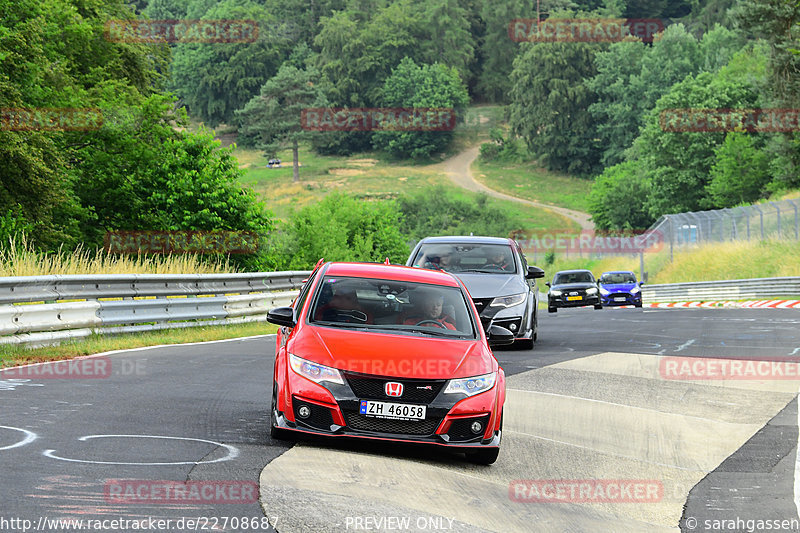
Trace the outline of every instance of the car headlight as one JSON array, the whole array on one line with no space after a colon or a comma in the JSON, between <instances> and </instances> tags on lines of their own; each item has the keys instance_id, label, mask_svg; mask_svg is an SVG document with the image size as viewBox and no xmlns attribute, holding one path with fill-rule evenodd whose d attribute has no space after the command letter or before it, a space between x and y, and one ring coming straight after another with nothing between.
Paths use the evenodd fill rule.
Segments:
<instances>
[{"instance_id":1,"label":"car headlight","mask_svg":"<svg viewBox=\"0 0 800 533\"><path fill-rule=\"evenodd\" d=\"M469 397L488 390L494 386L496 378L496 373L492 373L474 377L450 380L444 392L446 394L452 394L459 393Z\"/></svg>"},{"instance_id":2,"label":"car headlight","mask_svg":"<svg viewBox=\"0 0 800 533\"><path fill-rule=\"evenodd\" d=\"M597 294L598 290L597 288L593 287L586 289L586 294L588 295L592 295Z\"/></svg>"},{"instance_id":3,"label":"car headlight","mask_svg":"<svg viewBox=\"0 0 800 533\"><path fill-rule=\"evenodd\" d=\"M635 287L631 289L630 294L636 294L640 292L640 287Z\"/></svg>"},{"instance_id":4,"label":"car headlight","mask_svg":"<svg viewBox=\"0 0 800 533\"><path fill-rule=\"evenodd\" d=\"M606 295L610 294L610 291L602 287L601 286L599 290L601 294L605 296Z\"/></svg>"},{"instance_id":5,"label":"car headlight","mask_svg":"<svg viewBox=\"0 0 800 533\"><path fill-rule=\"evenodd\" d=\"M319 383L323 381L340 384L344 384L343 378L338 370L333 368L315 363L299 357L293 354L289 354L291 368L298 374L314 382Z\"/></svg>"},{"instance_id":6,"label":"car headlight","mask_svg":"<svg viewBox=\"0 0 800 533\"><path fill-rule=\"evenodd\" d=\"M562 295L562 291L558 290L551 290L550 293L550 295L555 296L557 297Z\"/></svg>"},{"instance_id":7,"label":"car headlight","mask_svg":"<svg viewBox=\"0 0 800 533\"><path fill-rule=\"evenodd\" d=\"M526 295L524 292L519 294L511 295L512 296L498 297L494 298L488 307L502 307L506 308L518 305L524 302Z\"/></svg>"}]
</instances>

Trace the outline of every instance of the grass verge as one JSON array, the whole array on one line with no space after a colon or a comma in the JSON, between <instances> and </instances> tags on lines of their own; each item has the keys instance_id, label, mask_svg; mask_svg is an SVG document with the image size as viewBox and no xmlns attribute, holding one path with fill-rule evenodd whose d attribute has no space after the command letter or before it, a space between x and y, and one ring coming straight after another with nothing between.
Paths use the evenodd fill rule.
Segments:
<instances>
[{"instance_id":1,"label":"grass verge","mask_svg":"<svg viewBox=\"0 0 800 533\"><path fill-rule=\"evenodd\" d=\"M494 161L483 161L479 158L473 165L473 172L477 180L490 188L521 198L542 203L587 212L587 199L591 189L592 181L551 172L539 166L534 162L517 163Z\"/></svg>"},{"instance_id":2,"label":"grass verge","mask_svg":"<svg viewBox=\"0 0 800 533\"><path fill-rule=\"evenodd\" d=\"M23 346L0 346L0 368L30 363L59 360L111 351L167 344L176 344L228 339L273 333L277 332L277 326L263 322L220 326L198 327L121 335L96 335L83 340L70 342L55 346L35 348L27 348Z\"/></svg>"}]
</instances>

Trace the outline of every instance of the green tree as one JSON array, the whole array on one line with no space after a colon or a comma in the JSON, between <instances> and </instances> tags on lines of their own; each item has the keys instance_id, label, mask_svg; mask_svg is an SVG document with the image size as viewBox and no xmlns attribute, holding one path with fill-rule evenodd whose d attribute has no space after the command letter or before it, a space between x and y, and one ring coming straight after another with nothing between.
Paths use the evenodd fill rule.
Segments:
<instances>
[{"instance_id":1,"label":"green tree","mask_svg":"<svg viewBox=\"0 0 800 533\"><path fill-rule=\"evenodd\" d=\"M382 91L382 104L389 107L414 108L448 108L453 110L456 115L460 115L469 102L468 93L455 68L438 64L417 66L411 58L404 58L386 81ZM373 143L376 148L384 150L396 157L406 157L417 158L429 156L433 153L444 149L452 139L453 131L406 131L402 132L386 131L377 131L373 136Z\"/></svg>"},{"instance_id":2,"label":"green tree","mask_svg":"<svg viewBox=\"0 0 800 533\"><path fill-rule=\"evenodd\" d=\"M480 16L485 21L486 27L485 36L480 46L480 53L482 62L480 76L477 86L477 94L484 99L495 102L507 102L511 88L511 76L513 61L519 50L519 43L510 38L508 28L512 20L518 18L531 18L535 12L535 3L530 0L503 0L498 2L485 2L481 4Z\"/></svg>"},{"instance_id":3,"label":"green tree","mask_svg":"<svg viewBox=\"0 0 800 533\"><path fill-rule=\"evenodd\" d=\"M514 61L511 79L512 83L510 111L510 123L513 132L525 140L530 151L551 170L586 176L598 172L603 148L597 136L597 123L588 110L596 100L596 93L587 86L586 80L596 75L597 71L594 62L595 55L607 46L603 44L580 42L539 42L535 43L523 43L520 53Z\"/></svg>"},{"instance_id":4,"label":"green tree","mask_svg":"<svg viewBox=\"0 0 800 533\"><path fill-rule=\"evenodd\" d=\"M268 30L281 24L264 7L253 0L225 0L204 11L206 4L203 0L191 0L186 17L210 20L229 19L257 21L259 29L255 42L237 43L180 43L175 46L170 87L183 101L191 114L213 126L223 123L233 124L235 110L243 107L276 72L288 55L293 43L286 35Z\"/></svg>"},{"instance_id":5,"label":"green tree","mask_svg":"<svg viewBox=\"0 0 800 533\"><path fill-rule=\"evenodd\" d=\"M422 42L423 46L428 51L420 59L430 64L437 62L456 69L464 83L469 83L471 75L469 67L475 58L475 38L470 32L471 25L468 11L462 6L463 0L429 0L425 2L426 8L423 14L423 23L425 28L429 33L429 37Z\"/></svg>"},{"instance_id":6,"label":"green tree","mask_svg":"<svg viewBox=\"0 0 800 533\"><path fill-rule=\"evenodd\" d=\"M596 179L589 196L589 210L596 228L604 230L642 229L649 227L655 219L648 212L645 205L645 200L650 193L650 184L644 173L640 163L636 161L627 161L607 168Z\"/></svg>"},{"instance_id":7,"label":"green tree","mask_svg":"<svg viewBox=\"0 0 800 533\"><path fill-rule=\"evenodd\" d=\"M710 176L710 183L706 188L711 206L715 208L733 207L738 204L754 202L764 196L765 188L770 179L768 154L761 148L757 147L757 142L752 134L731 132L726 135L724 142L715 151L716 159L711 169Z\"/></svg>"},{"instance_id":8,"label":"green tree","mask_svg":"<svg viewBox=\"0 0 800 533\"><path fill-rule=\"evenodd\" d=\"M320 88L315 84L319 77L316 71L300 70L290 64L284 64L275 75L262 86L260 94L249 101L241 111L237 111L237 116L240 123L240 132L247 142L265 150L268 156L273 156L283 144L291 146L293 155L293 181L299 181L299 141L309 140L315 132L303 129L301 122L301 112L307 108L320 108L328 105Z\"/></svg>"},{"instance_id":9,"label":"green tree","mask_svg":"<svg viewBox=\"0 0 800 533\"><path fill-rule=\"evenodd\" d=\"M705 206L705 189L709 182L710 171L716 159L715 151L725 138L725 132L709 131L672 131L661 124L661 113L681 109L745 109L759 107L759 72L763 72L763 57L753 50L738 53L728 65L715 74L703 73L678 83L658 101L641 134L634 144L633 155L639 158L650 177L652 185L651 194L647 202L650 215L655 217L668 213L699 210ZM749 77L738 74L744 71L750 72Z\"/></svg>"},{"instance_id":10,"label":"green tree","mask_svg":"<svg viewBox=\"0 0 800 533\"><path fill-rule=\"evenodd\" d=\"M403 263L410 251L404 237L400 232L401 216L392 201L368 202L340 193L331 193L320 202L305 207L293 214L287 224L282 227L281 234L274 236L271 242L271 257L274 262L272 267L278 269L309 269L321 258L336 261L383 261L388 257L394 263Z\"/></svg>"}]
</instances>

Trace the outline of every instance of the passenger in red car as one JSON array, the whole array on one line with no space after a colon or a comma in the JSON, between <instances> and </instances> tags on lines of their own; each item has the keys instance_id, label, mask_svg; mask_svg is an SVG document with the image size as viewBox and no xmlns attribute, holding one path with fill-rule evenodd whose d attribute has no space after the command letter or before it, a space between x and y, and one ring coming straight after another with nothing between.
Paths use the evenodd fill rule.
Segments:
<instances>
[{"instance_id":1,"label":"passenger in red car","mask_svg":"<svg viewBox=\"0 0 800 533\"><path fill-rule=\"evenodd\" d=\"M314 316L315 320L331 321L336 322L351 322L372 323L372 318L371 314L366 312L360 304L355 290L348 287L339 287L329 302L319 308Z\"/></svg>"},{"instance_id":2,"label":"passenger in red car","mask_svg":"<svg viewBox=\"0 0 800 533\"><path fill-rule=\"evenodd\" d=\"M456 330L455 321L452 317L443 313L444 297L440 294L430 294L424 296L417 305L417 310L415 314L405 319L404 325L416 325L440 327L452 330Z\"/></svg>"}]
</instances>

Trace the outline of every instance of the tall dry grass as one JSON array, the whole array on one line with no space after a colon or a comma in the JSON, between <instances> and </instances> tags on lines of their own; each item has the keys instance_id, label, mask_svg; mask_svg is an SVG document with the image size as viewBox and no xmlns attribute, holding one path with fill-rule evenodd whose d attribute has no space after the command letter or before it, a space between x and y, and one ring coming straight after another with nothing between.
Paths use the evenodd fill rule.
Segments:
<instances>
[{"instance_id":1,"label":"tall dry grass","mask_svg":"<svg viewBox=\"0 0 800 533\"><path fill-rule=\"evenodd\" d=\"M46 253L36 250L24 237L17 240L10 240L8 246L0 248L0 276L23 276L79 274L123 274L140 273L163 274L214 273L228 273L236 270L227 262L210 262L195 254L156 256L110 254L102 250L92 251L80 247L74 251L60 250L56 252Z\"/></svg>"}]
</instances>

